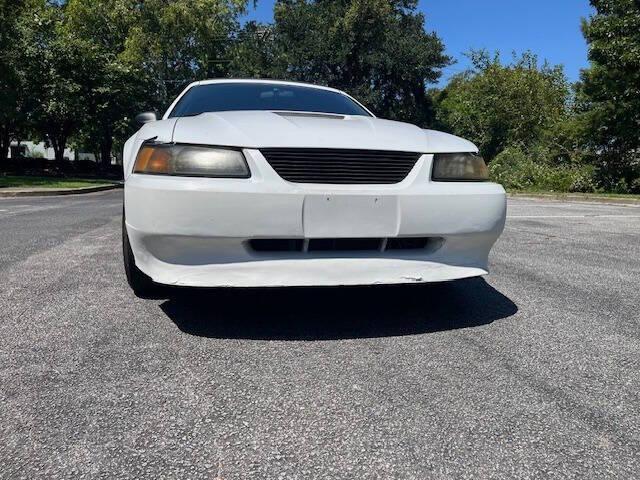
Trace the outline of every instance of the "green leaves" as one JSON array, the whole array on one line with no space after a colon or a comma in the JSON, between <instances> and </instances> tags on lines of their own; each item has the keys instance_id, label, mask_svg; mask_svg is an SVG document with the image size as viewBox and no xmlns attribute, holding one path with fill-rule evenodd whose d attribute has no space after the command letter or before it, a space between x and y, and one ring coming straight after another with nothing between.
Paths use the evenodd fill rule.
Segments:
<instances>
[{"instance_id":1,"label":"green leaves","mask_svg":"<svg viewBox=\"0 0 640 480\"><path fill-rule=\"evenodd\" d=\"M30 98L29 119L35 129L48 139L54 147L57 159L61 160L66 143L86 113L86 104L87 82L91 75L90 66L86 60L88 55L93 51L93 47L83 43L73 36L66 34L64 27L65 19L62 6L35 3L25 11L20 21L20 44L23 62L21 68L27 80L26 91Z\"/></svg>"},{"instance_id":2,"label":"green leaves","mask_svg":"<svg viewBox=\"0 0 640 480\"><path fill-rule=\"evenodd\" d=\"M489 166L491 180L502 184L507 190L534 191L577 192L593 192L597 190L593 177L593 167L586 165L556 165L548 163L548 158L538 156L542 152L530 151L526 152L517 147L508 147L497 155Z\"/></svg>"},{"instance_id":3,"label":"green leaves","mask_svg":"<svg viewBox=\"0 0 640 480\"><path fill-rule=\"evenodd\" d=\"M591 0L596 14L583 22L591 64L577 87L569 85L561 67L541 63L529 52L504 64L499 57L480 50L470 52L473 68L454 77L442 91L427 91L451 62L438 35L426 31L424 17L417 9L417 0L277 0L273 24L239 23L249 0L0 0L0 158L4 157L10 140L35 133L53 143L60 155L69 139L110 161L112 147L118 149L136 127L132 118L142 110L162 111L180 90L193 80L215 77L281 78L329 85L349 92L382 117L429 126L436 122L442 128L475 141L489 160L514 147L538 167L524 161L499 163L519 171L536 172L535 178L550 178L546 169L560 165L572 175L586 163L594 165L600 187L620 189L640 189L640 3L636 0Z\"/></svg>"},{"instance_id":4,"label":"green leaves","mask_svg":"<svg viewBox=\"0 0 640 480\"><path fill-rule=\"evenodd\" d=\"M227 75L231 55L232 35L239 30L238 17L245 9L247 0L99 0L69 0L65 2L47 2L43 0L25 0L22 11L13 10L14 17L5 14L5 2L0 3L0 12L9 28L0 32L0 93L0 155L16 129L12 125L20 123L22 129L29 123L61 153L70 137L91 151L99 152L104 163L110 163L113 142L120 146L136 127L132 119L139 110L163 109L184 86L195 79ZM9 67L4 60L20 58Z\"/></svg>"},{"instance_id":5,"label":"green leaves","mask_svg":"<svg viewBox=\"0 0 640 480\"><path fill-rule=\"evenodd\" d=\"M509 64L503 65L498 54L491 56L486 51L472 51L469 55L475 68L455 77L438 97L438 117L442 124L457 134L468 138L478 144L483 155L490 160L507 146L517 145L526 148L538 142L545 132L552 128L569 115L570 88L561 67L544 64L540 66L535 55L526 53Z\"/></svg>"},{"instance_id":6,"label":"green leaves","mask_svg":"<svg viewBox=\"0 0 640 480\"><path fill-rule=\"evenodd\" d=\"M583 23L583 31L589 44L589 57L592 63L591 68L583 72L582 78L581 93L589 105L590 111L586 118L589 123L591 135L589 141L599 153L598 165L600 177L605 184L618 185L621 177L626 184L637 187L640 183L640 2L633 0L591 0L597 13Z\"/></svg>"},{"instance_id":7,"label":"green leaves","mask_svg":"<svg viewBox=\"0 0 640 480\"><path fill-rule=\"evenodd\" d=\"M270 40L263 43L260 61L267 66L264 76L326 84L346 91L360 100L377 114L383 117L428 125L432 119L431 103L426 91L428 84L435 82L440 77L442 68L451 62L444 52L444 46L438 37L425 31L423 16L416 12L416 1L361 0L319 1L281 1L276 4L275 19Z\"/></svg>"},{"instance_id":8,"label":"green leaves","mask_svg":"<svg viewBox=\"0 0 640 480\"><path fill-rule=\"evenodd\" d=\"M122 56L130 63L143 66L145 72L158 82L158 91L165 105L190 82L198 79L225 76L231 59L232 35L239 30L238 17L245 11L247 0L146 0L138 9L131 12L136 20L129 33Z\"/></svg>"}]
</instances>

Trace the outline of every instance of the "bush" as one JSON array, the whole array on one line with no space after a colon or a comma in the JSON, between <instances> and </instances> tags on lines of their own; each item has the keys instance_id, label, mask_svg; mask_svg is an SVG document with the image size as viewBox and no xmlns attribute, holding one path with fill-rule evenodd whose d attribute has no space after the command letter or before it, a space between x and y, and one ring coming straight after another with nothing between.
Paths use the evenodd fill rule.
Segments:
<instances>
[{"instance_id":1,"label":"bush","mask_svg":"<svg viewBox=\"0 0 640 480\"><path fill-rule=\"evenodd\" d=\"M492 180L501 184L508 190L544 191L565 192L594 192L596 188L593 178L593 168L589 166L558 166L550 164L543 160L527 154L522 150L516 147L510 147L499 153L489 165L490 176Z\"/></svg>"},{"instance_id":2,"label":"bush","mask_svg":"<svg viewBox=\"0 0 640 480\"><path fill-rule=\"evenodd\" d=\"M623 194L630 193L640 193L640 151L636 152L621 153L613 151L605 153L596 158L596 177L598 184L604 191Z\"/></svg>"},{"instance_id":3,"label":"bush","mask_svg":"<svg viewBox=\"0 0 640 480\"><path fill-rule=\"evenodd\" d=\"M9 175L46 176L53 176L63 178L67 176L80 177L96 177L114 179L123 179L123 170L121 165L110 165L105 168L99 169L99 167L95 162L88 160L81 160L73 161L65 160L59 163L53 160L49 160L44 158L22 157L18 159L8 159L0 164L0 172Z\"/></svg>"}]
</instances>

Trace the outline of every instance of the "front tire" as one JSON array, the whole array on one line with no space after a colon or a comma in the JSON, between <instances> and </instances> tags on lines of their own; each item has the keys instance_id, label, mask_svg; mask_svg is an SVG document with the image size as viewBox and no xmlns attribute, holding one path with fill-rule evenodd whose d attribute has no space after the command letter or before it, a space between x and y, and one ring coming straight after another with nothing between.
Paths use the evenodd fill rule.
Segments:
<instances>
[{"instance_id":1,"label":"front tire","mask_svg":"<svg viewBox=\"0 0 640 480\"><path fill-rule=\"evenodd\" d=\"M143 298L148 298L157 295L160 291L160 286L156 283L147 275L138 268L135 264L135 258L129 240L126 228L124 215L123 213L122 226L122 235L123 251L124 265L127 281L136 296Z\"/></svg>"}]
</instances>

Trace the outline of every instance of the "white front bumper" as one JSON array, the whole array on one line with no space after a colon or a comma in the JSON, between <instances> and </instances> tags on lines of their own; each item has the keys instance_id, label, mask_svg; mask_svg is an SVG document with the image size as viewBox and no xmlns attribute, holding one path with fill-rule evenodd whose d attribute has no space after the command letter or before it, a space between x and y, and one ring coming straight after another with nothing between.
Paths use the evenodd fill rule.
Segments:
<instances>
[{"instance_id":1,"label":"white front bumper","mask_svg":"<svg viewBox=\"0 0 640 480\"><path fill-rule=\"evenodd\" d=\"M396 185L329 185L289 183L280 178L256 150L244 150L253 176L249 179L217 179L170 177L133 174L128 176L125 186L125 206L127 230L137 266L157 283L191 286L287 286L383 284L444 281L486 274L489 251L503 229L506 211L505 193L501 186L490 183L443 183L429 181L431 155L424 155L406 179ZM375 237L391 238L416 236L442 239L438 248L421 250L316 252L257 252L248 247L248 241L254 239L362 238Z\"/></svg>"}]
</instances>

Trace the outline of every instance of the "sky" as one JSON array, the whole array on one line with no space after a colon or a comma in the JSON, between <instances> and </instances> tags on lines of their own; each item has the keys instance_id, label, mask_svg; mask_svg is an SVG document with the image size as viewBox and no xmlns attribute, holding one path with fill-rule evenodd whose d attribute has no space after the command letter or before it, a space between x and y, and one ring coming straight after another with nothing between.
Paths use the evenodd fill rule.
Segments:
<instances>
[{"instance_id":1,"label":"sky","mask_svg":"<svg viewBox=\"0 0 640 480\"><path fill-rule=\"evenodd\" d=\"M419 0L419 8L426 16L425 30L436 32L444 42L447 53L458 62L445 69L441 83L445 83L453 75L469 66L469 62L463 54L470 49L486 48L491 51L500 51L504 59L509 60L513 51L517 53L529 50L553 64L562 64L570 81L578 80L581 69L587 66L587 48L580 29L581 18L590 16L591 10L588 0ZM275 0L257 0L257 6L248 14L247 19L268 22L273 19L273 5Z\"/></svg>"}]
</instances>

